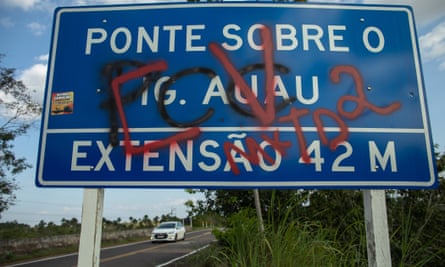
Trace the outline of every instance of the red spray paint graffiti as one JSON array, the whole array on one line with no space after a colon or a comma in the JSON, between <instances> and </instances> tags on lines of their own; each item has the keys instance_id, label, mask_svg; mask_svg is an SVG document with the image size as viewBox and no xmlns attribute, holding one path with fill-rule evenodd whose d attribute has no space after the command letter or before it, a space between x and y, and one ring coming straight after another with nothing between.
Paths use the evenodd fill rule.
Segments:
<instances>
[{"instance_id":1,"label":"red spray paint graffiti","mask_svg":"<svg viewBox=\"0 0 445 267\"><path fill-rule=\"evenodd\" d=\"M157 61L134 70L114 78L111 85L113 91L114 97L124 133L124 146L127 154L141 154L149 151L153 151L166 146L174 142L179 142L179 141L192 139L196 137L200 134L200 128L191 128L183 132L174 135L166 139L157 141L151 142L139 147L133 146L131 142L130 133L128 125L120 95L120 86L126 82L133 79L142 77L152 72L166 70L168 67L166 61Z\"/></svg>"},{"instance_id":2,"label":"red spray paint graffiti","mask_svg":"<svg viewBox=\"0 0 445 267\"><path fill-rule=\"evenodd\" d=\"M355 119L359 117L363 112L365 108L367 108L378 114L385 115L389 114L399 109L401 106L400 102L395 102L386 107L378 107L369 102L366 98L364 91L364 85L363 80L359 72L355 67L351 66L342 65L336 67L331 71L330 76L331 80L335 83L340 83L340 74L345 73L351 75L354 81L356 90L357 96L346 95L341 97L337 103L337 110L340 115L348 119ZM356 107L353 111L349 112L344 110L344 104L347 100L355 103Z\"/></svg>"},{"instance_id":3,"label":"red spray paint graffiti","mask_svg":"<svg viewBox=\"0 0 445 267\"><path fill-rule=\"evenodd\" d=\"M263 27L261 31L261 35L263 43L265 69L266 83L265 81L266 99L266 105L265 109L262 108L260 103L253 93L251 88L247 84L236 68L232 64L227 56L219 45L214 43L209 44L209 49L219 61L238 86L247 99L248 105L250 105L253 112L260 121L263 126L270 125L275 119L275 97L273 89L273 77L274 73L273 66L273 48L271 30L267 27Z\"/></svg>"},{"instance_id":4,"label":"red spray paint graffiti","mask_svg":"<svg viewBox=\"0 0 445 267\"><path fill-rule=\"evenodd\" d=\"M339 98L336 104L336 112L323 108L318 108L311 113L309 109L292 106L288 114L277 117L276 113L274 85L274 69L278 65L274 64L273 52L274 48L271 31L268 27L262 27L261 32L265 78L265 95L264 108L253 93L252 89L248 86L241 73L233 64L221 46L215 43L210 43L208 47L211 52L220 63L246 98L253 115L260 123L261 127L266 127L275 122L290 122L294 127L300 155L304 162L309 163L310 159L306 149L306 141L300 121L302 117L311 115L322 144L327 146L334 151L338 145L348 139L349 131L345 119L351 120L356 119L367 109L381 115L391 114L401 108L400 102L394 102L384 107L379 107L369 102L365 94L363 79L359 71L354 66L341 65L334 67L330 73L331 82L340 83L342 73L351 76L354 82L356 95L345 95ZM164 71L168 69L167 62L162 60L141 66L134 70L113 78L111 84L113 96L124 133L124 146L127 154L139 154L159 149L179 142L196 138L202 133L198 125L207 120L210 115L199 121L196 125L162 140L151 142L142 146L136 147L131 144L130 129L127 122L120 92L121 85L133 79L144 77L151 73ZM272 164L273 160L254 138L248 137L246 141L247 145L247 152L230 142L224 142L224 152L234 174L240 173L233 157L234 152L239 154L253 164L259 165L259 155ZM278 130L271 138L266 135L260 136L271 145L273 149L282 155L286 155L286 150L291 147L291 142L280 140ZM334 121L338 126L338 135L330 141L326 134L322 118L328 118ZM345 111L345 105L348 101L356 105L352 111Z\"/></svg>"}]
</instances>

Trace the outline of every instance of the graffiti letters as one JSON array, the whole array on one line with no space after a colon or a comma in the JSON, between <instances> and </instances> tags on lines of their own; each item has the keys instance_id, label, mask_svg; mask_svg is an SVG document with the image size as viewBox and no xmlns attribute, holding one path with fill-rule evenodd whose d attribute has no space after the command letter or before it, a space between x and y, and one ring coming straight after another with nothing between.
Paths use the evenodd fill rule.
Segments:
<instances>
[{"instance_id":1,"label":"graffiti letters","mask_svg":"<svg viewBox=\"0 0 445 267\"><path fill-rule=\"evenodd\" d=\"M395 101L385 106L378 106L369 101L365 93L364 82L360 72L356 67L348 65L337 65L332 68L329 75L332 86L323 90L339 90L343 76L352 79L354 86L354 93L342 95L336 102L336 110L321 107L311 110L301 105L301 87L296 96L285 96L279 103L277 99L275 72L285 75L289 72L289 68L274 61L274 52L278 48L274 46L272 30L268 27L258 25L251 29L260 33L261 47L257 47L262 53L262 62L240 67L235 66L228 51L236 50L236 45L211 43L199 51L206 51L217 60L230 79L224 89L224 98L232 110L239 116L255 121L258 126L265 129L273 125L287 125L293 127L298 148L293 148L289 140L281 140L279 130L273 131L271 136L265 133L256 138L244 136L243 140L229 138L222 145L211 139L204 139L199 146L201 154L214 162L199 162L198 166L204 170L212 171L223 165L221 155L210 150L221 146L226 160L224 171L230 170L235 175L242 173L237 164L244 164L246 171L250 170L250 165L256 165L269 172L279 167L279 163L288 153L291 148L297 150L303 162L311 163L306 137L301 123L302 119L310 119L315 127L321 143L333 150L342 145L347 148L349 134L348 121L356 120L366 112L371 112L381 115L388 115L401 108L400 102ZM168 146L175 151L172 147L182 143L188 144L202 135L201 127L215 115L215 108L210 106L205 112L190 121L171 115L166 106L167 98L173 84L179 80L191 75L202 75L210 81L221 75L208 67L201 66L188 68L169 76L159 88L159 94L155 96L157 100L157 110L165 122L170 126L181 130L162 140L152 141L142 144L133 142L124 107L140 98L161 78L161 74L169 69L168 61L162 60L146 63L132 60L111 62L104 67L103 75L107 78L110 90L109 98L100 105L109 112L110 124L110 144L114 147L122 144L127 155L148 154ZM339 52L348 51L348 47L340 46L341 34L346 28L337 25L328 27L329 49ZM323 35L323 30L313 25L302 25L307 32L302 47L308 46L310 41L322 50L320 39ZM93 46L104 42L108 37L107 33L99 29L89 29L85 53L91 53ZM245 75L255 71L263 71L264 75L263 99L245 79ZM121 86L136 79L143 79L143 83L128 93L123 93ZM312 99L304 100L304 104L314 104L319 96L317 79L313 80L314 86ZM325 125L327 120L337 125L337 136L327 135ZM236 28L232 24L222 32L236 41ZM282 31L286 26L275 26L275 34L279 33L282 38L292 39ZM191 30L185 29L192 37L205 27L192 27ZM111 35L111 42L114 34L127 34L127 30L118 28ZM185 167L190 165L188 156L180 154ZM173 33L183 28L167 28L162 30ZM367 46L376 51L385 43L383 38L377 47ZM118 140L118 130L121 126L123 133L123 140ZM315 149L316 143L311 142L310 149ZM128 48L124 47L116 48L118 52ZM105 160L99 167L108 166ZM154 34L162 29L153 29ZM245 102L240 104L240 95ZM343 170L351 170L351 168L337 168ZM314 30L320 34L311 35ZM278 50L286 48L282 44ZM367 34L377 29L370 29ZM144 30L138 32L143 35Z\"/></svg>"}]
</instances>

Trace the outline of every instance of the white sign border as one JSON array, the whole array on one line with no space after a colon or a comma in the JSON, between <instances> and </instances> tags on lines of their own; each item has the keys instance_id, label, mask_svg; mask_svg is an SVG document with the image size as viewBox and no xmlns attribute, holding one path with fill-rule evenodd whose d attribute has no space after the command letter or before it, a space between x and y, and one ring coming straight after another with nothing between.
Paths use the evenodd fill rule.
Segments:
<instances>
[{"instance_id":1,"label":"white sign border","mask_svg":"<svg viewBox=\"0 0 445 267\"><path fill-rule=\"evenodd\" d=\"M209 3L205 4L160 4L104 6L57 8L51 47L51 60L48 66L47 89L42 123L41 138L39 146L39 156L37 170L37 180L40 186L69 187L180 187L220 187L237 188L242 187L251 188L255 187L312 188L352 188L356 187L365 188L397 188L430 187L435 183L436 179L433 153L429 147L432 142L427 114L420 60L412 9L407 6L401 6L353 5L313 4L280 4L260 3ZM409 23L418 87L423 126L420 130L424 133L430 176L430 180L425 182L394 181L376 182L369 181L343 182L311 182L307 181L301 182L296 181L276 182L242 182L190 181L186 182L150 181L137 182L125 181L109 181L105 182L99 181L44 181L43 176L46 141L48 134L58 130L48 129L48 121L50 113L50 106L54 73L55 58L56 58L60 18L63 13L109 11L121 11L184 8L198 8L200 7L212 8L241 7L282 8L306 9L311 8L323 9L354 10L401 11L408 14ZM62 129L61 131L69 132L69 129ZM381 132L387 130L378 128ZM92 132L97 132L91 128Z\"/></svg>"}]
</instances>

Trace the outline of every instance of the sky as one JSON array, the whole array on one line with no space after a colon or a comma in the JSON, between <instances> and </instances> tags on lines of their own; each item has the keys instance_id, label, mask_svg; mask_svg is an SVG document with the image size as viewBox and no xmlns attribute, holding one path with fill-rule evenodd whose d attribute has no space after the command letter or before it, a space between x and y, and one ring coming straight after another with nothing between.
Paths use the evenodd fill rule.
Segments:
<instances>
[{"instance_id":1,"label":"sky","mask_svg":"<svg viewBox=\"0 0 445 267\"><path fill-rule=\"evenodd\" d=\"M81 0L1 0L0 5L0 53L7 55L2 60L2 66L16 69L16 78L23 81L36 101L42 104L43 100L54 9L58 6L91 5L145 2L150 1L98 0L93 1ZM441 151L445 151L445 125L442 120L445 110L445 2L441 0L399 0L395 1L391 0L338 0L334 1L317 1L322 2L380 4L400 4L413 6L418 37L419 39L422 67L434 143L439 145ZM37 188L34 183L36 169L32 168L19 175L16 179L20 188L16 192L17 199L15 204L2 214L1 222L15 220L19 222L34 225L41 220L59 223L64 218L81 218L83 188ZM119 217L126 221L129 217L140 218L147 214L150 218L164 214L173 213L179 217L186 217L186 210L184 203L188 200L200 199L200 195L191 195L180 189L148 189L144 188L126 189L106 188L105 192L104 205L104 217L112 220ZM17 154L27 158L30 163L36 165L40 125L38 121L32 129L15 142Z\"/></svg>"}]
</instances>

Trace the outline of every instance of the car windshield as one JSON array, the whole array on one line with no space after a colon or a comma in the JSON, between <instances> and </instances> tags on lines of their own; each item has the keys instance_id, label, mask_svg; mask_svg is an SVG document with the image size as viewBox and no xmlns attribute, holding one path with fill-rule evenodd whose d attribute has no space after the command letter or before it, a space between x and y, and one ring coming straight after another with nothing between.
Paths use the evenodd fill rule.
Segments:
<instances>
[{"instance_id":1,"label":"car windshield","mask_svg":"<svg viewBox=\"0 0 445 267\"><path fill-rule=\"evenodd\" d=\"M158 226L158 228L163 229L171 228L175 228L175 224L173 223L165 223L167 224L162 224Z\"/></svg>"}]
</instances>

